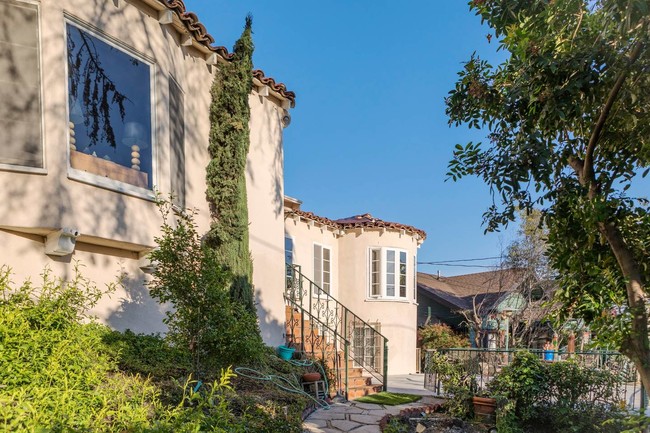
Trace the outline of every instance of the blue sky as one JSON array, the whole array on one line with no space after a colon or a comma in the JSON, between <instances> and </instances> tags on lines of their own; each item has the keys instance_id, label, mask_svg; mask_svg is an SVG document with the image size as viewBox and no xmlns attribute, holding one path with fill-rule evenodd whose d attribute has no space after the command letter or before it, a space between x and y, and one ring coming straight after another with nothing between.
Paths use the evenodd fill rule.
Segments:
<instances>
[{"instance_id":1,"label":"blue sky","mask_svg":"<svg viewBox=\"0 0 650 433\"><path fill-rule=\"evenodd\" d=\"M292 123L285 131L285 193L303 201L303 209L333 219L369 212L377 218L413 225L426 231L429 236L419 251L418 261L434 261L499 256L501 251L515 236L516 226L499 234L483 235L482 214L492 200L487 187L476 179L467 178L457 183L445 182L448 162L455 144L482 139L481 135L464 128L449 128L444 111L444 97L456 82L456 74L474 50L495 63L504 58L504 53L497 53L495 40L490 45L486 37L489 31L469 9L465 1L411 1L398 5L391 1L285 1L281 2L251 1L185 0L188 10L196 12L218 44L231 48L242 31L246 14L252 13L255 46L254 65L297 93L297 106L291 111ZM420 265L420 271L453 275L487 269ZM495 265L496 261L486 261L483 265Z\"/></svg>"}]
</instances>

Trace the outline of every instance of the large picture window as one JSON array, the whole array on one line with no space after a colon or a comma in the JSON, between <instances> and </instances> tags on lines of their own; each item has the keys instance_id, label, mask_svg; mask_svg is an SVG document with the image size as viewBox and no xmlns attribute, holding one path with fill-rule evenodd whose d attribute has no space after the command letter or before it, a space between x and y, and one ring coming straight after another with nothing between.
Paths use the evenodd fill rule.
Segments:
<instances>
[{"instance_id":1,"label":"large picture window","mask_svg":"<svg viewBox=\"0 0 650 433\"><path fill-rule=\"evenodd\" d=\"M369 294L371 298L407 298L407 255L406 251L390 248L370 248L369 255Z\"/></svg>"},{"instance_id":2,"label":"large picture window","mask_svg":"<svg viewBox=\"0 0 650 433\"><path fill-rule=\"evenodd\" d=\"M151 110L151 65L129 53L68 22L67 27L68 93L70 138L70 166L75 169L145 189L152 189L152 133Z\"/></svg>"},{"instance_id":3,"label":"large picture window","mask_svg":"<svg viewBox=\"0 0 650 433\"><path fill-rule=\"evenodd\" d=\"M12 1L1 1L0 7L0 165L27 167L33 169L40 169L44 168L41 120L41 102L38 10L36 5Z\"/></svg>"},{"instance_id":4,"label":"large picture window","mask_svg":"<svg viewBox=\"0 0 650 433\"><path fill-rule=\"evenodd\" d=\"M324 291L329 294L331 289L331 252L330 248L318 244L314 244L314 283Z\"/></svg>"}]
</instances>

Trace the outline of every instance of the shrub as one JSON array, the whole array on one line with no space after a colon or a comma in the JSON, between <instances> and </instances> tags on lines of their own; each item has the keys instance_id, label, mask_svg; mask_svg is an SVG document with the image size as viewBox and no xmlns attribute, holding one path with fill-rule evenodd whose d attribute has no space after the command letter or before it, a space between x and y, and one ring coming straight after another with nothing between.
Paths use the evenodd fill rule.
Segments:
<instances>
[{"instance_id":1,"label":"shrub","mask_svg":"<svg viewBox=\"0 0 650 433\"><path fill-rule=\"evenodd\" d=\"M426 349L438 349L462 347L469 347L469 340L467 337L455 332L452 328L445 324L440 323L423 326L419 331L420 336L422 340L422 347Z\"/></svg>"},{"instance_id":2,"label":"shrub","mask_svg":"<svg viewBox=\"0 0 650 433\"><path fill-rule=\"evenodd\" d=\"M234 375L229 368L222 370L217 380L203 385L193 378L177 382L174 397L164 404L156 375L169 376L188 364L186 353L170 346L158 336L137 335L131 332L119 333L95 322L86 313L104 293L81 275L77 266L72 281L55 280L46 269L39 287L28 282L18 287L10 283L10 273L6 267L0 267L0 431L22 432L91 432L104 433L141 432L164 433L211 431L218 433L269 432L277 431L298 432L300 415L291 410L288 422L277 403L264 401L242 407L239 414L233 414L231 402L239 399L230 385ZM128 373L153 374L151 379ZM127 372L118 370L118 365L124 367Z\"/></svg>"},{"instance_id":3,"label":"shrub","mask_svg":"<svg viewBox=\"0 0 650 433\"><path fill-rule=\"evenodd\" d=\"M150 254L150 258L157 266L149 285L151 296L162 303L169 302L173 308L166 313L165 323L169 326L168 339L177 347L185 349L190 353L194 372L197 377L206 377L232 364L253 363L259 362L263 352L263 345L258 326L256 315L241 304L232 300L229 291L231 275L219 261L216 252L204 244L198 232L193 212L175 212L168 201L159 200L159 208L163 217L162 235L155 239L159 247Z\"/></svg>"},{"instance_id":4,"label":"shrub","mask_svg":"<svg viewBox=\"0 0 650 433\"><path fill-rule=\"evenodd\" d=\"M511 364L503 368L501 372L487 385L492 394L505 397L514 405L516 415L519 420L524 423L535 417L537 407L535 406L547 392L548 384L547 373L539 357L529 352L524 351L517 352Z\"/></svg>"},{"instance_id":5,"label":"shrub","mask_svg":"<svg viewBox=\"0 0 650 433\"><path fill-rule=\"evenodd\" d=\"M427 364L424 370L428 373L435 373L440 381L445 392L449 397L444 404L445 408L451 415L462 418L466 418L472 413L471 398L477 390L477 385L475 377L475 373L477 368L476 359L469 354L464 358L450 359L449 355L436 351L432 351L427 354Z\"/></svg>"},{"instance_id":6,"label":"shrub","mask_svg":"<svg viewBox=\"0 0 650 433\"><path fill-rule=\"evenodd\" d=\"M528 352L518 352L511 364L505 367L488 385L489 390L503 402L497 410L497 425L500 432L518 432L525 428L537 425L549 425L550 431L585 432L620 432L624 414L614 393L620 379L616 374L606 370L593 367L582 366L571 360L544 364L538 356Z\"/></svg>"},{"instance_id":7,"label":"shrub","mask_svg":"<svg viewBox=\"0 0 650 433\"><path fill-rule=\"evenodd\" d=\"M0 381L0 426L5 431L94 431L101 432L124 431L134 426L147 425L150 415L156 408L157 391L150 382L139 377L130 377L116 372L116 365L103 348L102 338L109 332L107 328L92 322L83 324L81 320L90 320L86 313L102 295L102 291L82 277L77 266L73 280L67 282L53 278L46 269L40 287L27 282L16 288L10 283L9 270L1 266L0 271Z\"/></svg>"},{"instance_id":8,"label":"shrub","mask_svg":"<svg viewBox=\"0 0 650 433\"><path fill-rule=\"evenodd\" d=\"M132 374L138 374L162 379L174 377L187 376L191 370L191 362L188 351L169 345L160 335L153 335L137 334L129 330L123 332L115 331L108 331L102 336L102 340L108 353L116 360L120 370Z\"/></svg>"}]
</instances>

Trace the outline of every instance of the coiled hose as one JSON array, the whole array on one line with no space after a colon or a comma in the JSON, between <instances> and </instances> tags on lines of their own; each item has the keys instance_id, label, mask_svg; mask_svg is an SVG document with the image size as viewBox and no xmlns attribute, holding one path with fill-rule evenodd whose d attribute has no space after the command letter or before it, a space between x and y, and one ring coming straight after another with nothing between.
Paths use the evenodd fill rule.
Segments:
<instances>
[{"instance_id":1,"label":"coiled hose","mask_svg":"<svg viewBox=\"0 0 650 433\"><path fill-rule=\"evenodd\" d=\"M326 410L331 406L325 401L317 398L303 390L298 379L293 375L294 382L282 376L271 374L267 375L257 370L245 367L238 367L234 369L237 374L254 380L267 381L288 392L306 396L315 402L317 405ZM310 360L285 360L294 366L303 367L308 367L317 365L325 384L325 396L329 395L329 384L323 368L320 363L315 363Z\"/></svg>"}]
</instances>

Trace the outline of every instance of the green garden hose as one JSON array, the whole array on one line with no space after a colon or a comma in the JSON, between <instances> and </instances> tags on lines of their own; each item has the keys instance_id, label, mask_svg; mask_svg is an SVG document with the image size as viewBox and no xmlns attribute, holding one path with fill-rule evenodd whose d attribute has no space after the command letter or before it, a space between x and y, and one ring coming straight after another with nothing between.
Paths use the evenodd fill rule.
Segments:
<instances>
[{"instance_id":1,"label":"green garden hose","mask_svg":"<svg viewBox=\"0 0 650 433\"><path fill-rule=\"evenodd\" d=\"M298 380L294 377L294 382L282 376L269 374L269 376L257 370L245 367L238 367L234 369L237 374L254 380L267 381L288 392L306 396L312 400L318 405L326 410L330 408L330 405L326 402L315 397L309 393L305 392L300 385ZM287 360L290 364L301 367L307 367L312 366L316 363L310 360ZM329 391L329 385L325 374L323 368L320 364L316 364L320 370L321 374L324 379L325 385L325 395L328 395Z\"/></svg>"}]
</instances>

